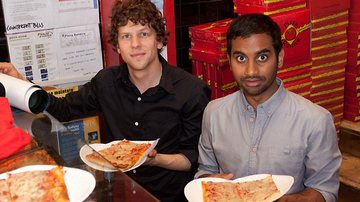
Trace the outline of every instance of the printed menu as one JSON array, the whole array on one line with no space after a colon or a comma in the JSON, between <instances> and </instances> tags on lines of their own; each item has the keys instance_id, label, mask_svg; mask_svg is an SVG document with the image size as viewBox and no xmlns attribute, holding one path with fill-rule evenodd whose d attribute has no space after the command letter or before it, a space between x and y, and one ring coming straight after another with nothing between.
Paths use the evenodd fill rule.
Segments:
<instances>
[{"instance_id":1,"label":"printed menu","mask_svg":"<svg viewBox=\"0 0 360 202\"><path fill-rule=\"evenodd\" d=\"M84 81L88 80L96 74L103 67L99 23L99 15L98 0L2 0L5 21L7 42L9 48L10 60L20 72L30 80L40 85L54 85L77 81Z\"/></svg>"}]
</instances>

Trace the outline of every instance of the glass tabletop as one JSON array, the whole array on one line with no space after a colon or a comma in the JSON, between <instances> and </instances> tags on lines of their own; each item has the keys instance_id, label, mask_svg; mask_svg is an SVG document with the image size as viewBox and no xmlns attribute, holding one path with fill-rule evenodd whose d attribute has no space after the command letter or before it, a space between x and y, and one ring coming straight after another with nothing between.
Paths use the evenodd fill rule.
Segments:
<instances>
[{"instance_id":1,"label":"glass tabletop","mask_svg":"<svg viewBox=\"0 0 360 202\"><path fill-rule=\"evenodd\" d=\"M6 159L0 160L0 174L9 170L28 165L47 164L54 164L81 169L89 172L96 178L96 185L94 190L85 201L159 201L142 187L123 172L119 171L113 172L107 172L101 169L95 169L89 166L82 161L80 155L81 149L88 148L90 143L94 140L98 138L96 132L85 135L79 131L79 125L62 123L46 112L39 114L32 114L18 110L13 110L13 115L16 127L20 127L31 135L33 139L33 143L28 147Z\"/></svg>"}]
</instances>

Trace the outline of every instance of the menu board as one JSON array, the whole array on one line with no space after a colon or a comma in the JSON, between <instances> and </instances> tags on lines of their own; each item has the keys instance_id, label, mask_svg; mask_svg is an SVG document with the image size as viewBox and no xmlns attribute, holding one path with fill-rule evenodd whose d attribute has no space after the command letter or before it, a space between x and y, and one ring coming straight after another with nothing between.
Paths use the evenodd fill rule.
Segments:
<instances>
[{"instance_id":1,"label":"menu board","mask_svg":"<svg viewBox=\"0 0 360 202\"><path fill-rule=\"evenodd\" d=\"M2 0L5 21L7 42L9 49L10 60L20 72L30 80L42 86L63 84L69 82L84 81L88 80L96 74L103 66L99 23L98 0Z\"/></svg>"},{"instance_id":2,"label":"menu board","mask_svg":"<svg viewBox=\"0 0 360 202\"><path fill-rule=\"evenodd\" d=\"M99 17L98 0L2 0L4 16L5 20L6 32L8 34L49 29L65 27L99 23Z\"/></svg>"}]
</instances>

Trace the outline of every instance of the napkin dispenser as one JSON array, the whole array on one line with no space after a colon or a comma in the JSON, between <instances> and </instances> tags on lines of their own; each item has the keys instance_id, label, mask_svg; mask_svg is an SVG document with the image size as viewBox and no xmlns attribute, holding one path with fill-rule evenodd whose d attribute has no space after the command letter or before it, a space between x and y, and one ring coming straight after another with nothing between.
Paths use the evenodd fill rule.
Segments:
<instances>
[{"instance_id":1,"label":"napkin dispenser","mask_svg":"<svg viewBox=\"0 0 360 202\"><path fill-rule=\"evenodd\" d=\"M0 82L4 87L5 91L4 93L9 101L10 105L12 106L31 113L37 114L44 111L47 105L49 99L46 91L45 91L39 86L35 84L0 73Z\"/></svg>"}]
</instances>

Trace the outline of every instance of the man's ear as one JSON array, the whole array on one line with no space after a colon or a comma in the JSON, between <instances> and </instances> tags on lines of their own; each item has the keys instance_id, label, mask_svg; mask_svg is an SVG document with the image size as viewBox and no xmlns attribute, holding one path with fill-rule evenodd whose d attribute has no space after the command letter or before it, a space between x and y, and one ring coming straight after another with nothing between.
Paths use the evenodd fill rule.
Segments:
<instances>
[{"instance_id":1,"label":"man's ear","mask_svg":"<svg viewBox=\"0 0 360 202\"><path fill-rule=\"evenodd\" d=\"M157 41L157 49L160 50L164 47L163 43L161 41Z\"/></svg>"},{"instance_id":2,"label":"man's ear","mask_svg":"<svg viewBox=\"0 0 360 202\"><path fill-rule=\"evenodd\" d=\"M119 55L120 53L121 55L120 49L118 44L116 47L116 50Z\"/></svg>"},{"instance_id":3,"label":"man's ear","mask_svg":"<svg viewBox=\"0 0 360 202\"><path fill-rule=\"evenodd\" d=\"M283 66L283 62L285 53L284 54L284 49L281 49L280 53L279 51L278 60L278 68L281 68Z\"/></svg>"}]
</instances>

